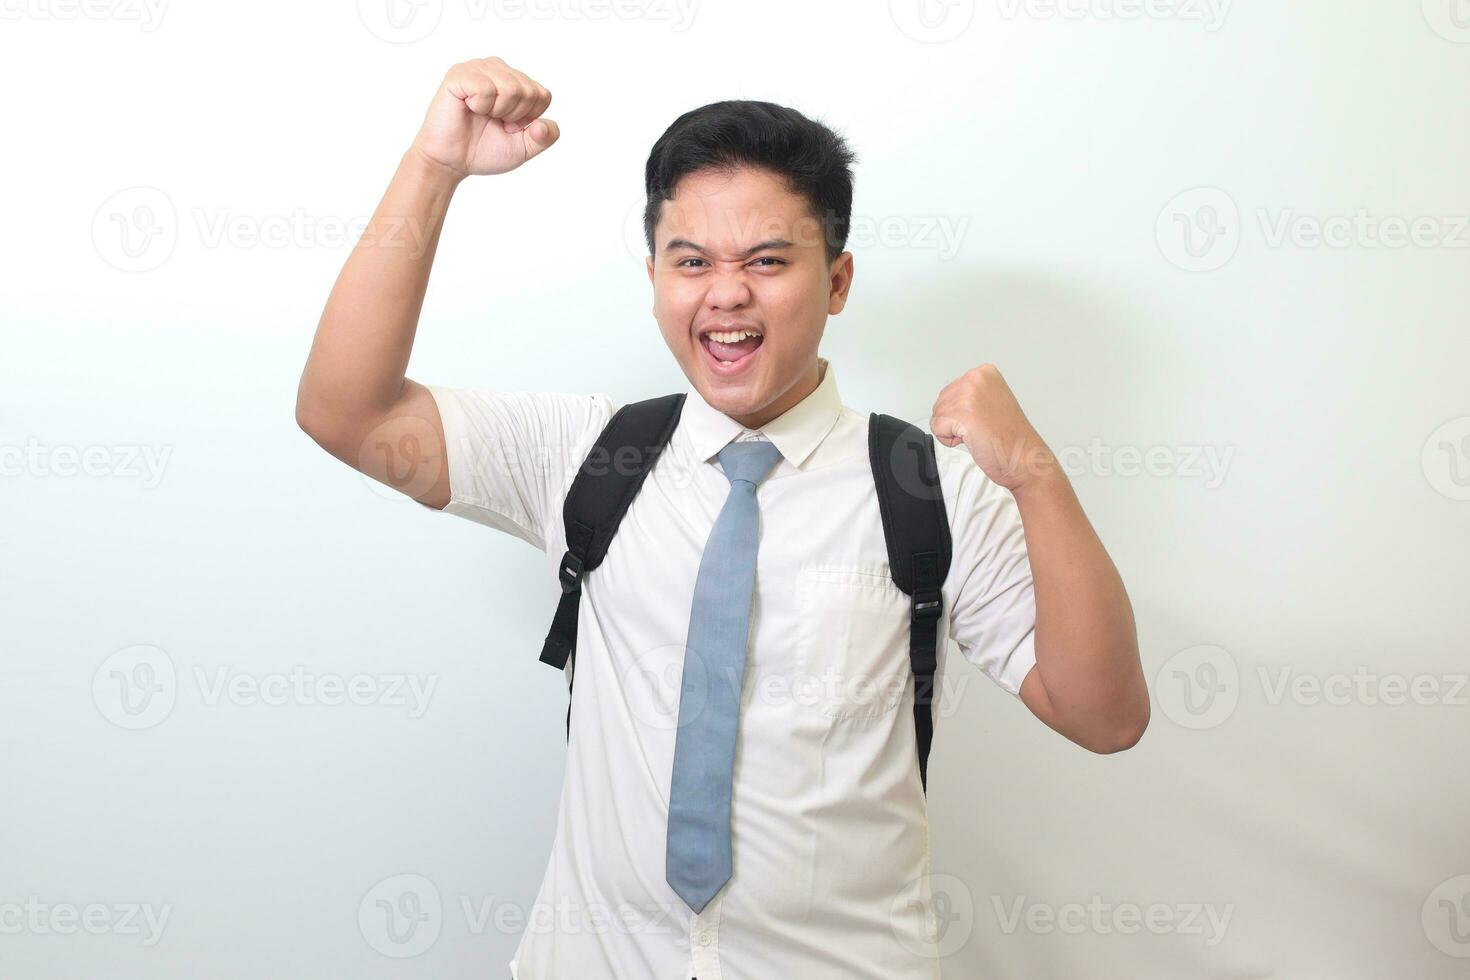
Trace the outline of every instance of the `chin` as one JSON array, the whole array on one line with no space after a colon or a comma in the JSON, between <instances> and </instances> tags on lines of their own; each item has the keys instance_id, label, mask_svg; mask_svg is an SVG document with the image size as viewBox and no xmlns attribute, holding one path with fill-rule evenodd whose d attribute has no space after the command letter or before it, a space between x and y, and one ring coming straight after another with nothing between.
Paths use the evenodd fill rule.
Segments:
<instances>
[{"instance_id":1,"label":"chin","mask_svg":"<svg viewBox=\"0 0 1470 980\"><path fill-rule=\"evenodd\" d=\"M769 399L760 398L758 393L750 391L745 383L722 383L720 379L702 379L697 387L707 403L712 407L728 415L737 416L749 415L761 410Z\"/></svg>"}]
</instances>

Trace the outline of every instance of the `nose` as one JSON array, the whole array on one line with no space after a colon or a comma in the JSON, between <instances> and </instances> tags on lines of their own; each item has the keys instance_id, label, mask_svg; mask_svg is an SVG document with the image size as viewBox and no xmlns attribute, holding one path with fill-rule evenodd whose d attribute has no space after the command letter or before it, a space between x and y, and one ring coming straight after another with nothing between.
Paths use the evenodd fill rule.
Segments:
<instances>
[{"instance_id":1,"label":"nose","mask_svg":"<svg viewBox=\"0 0 1470 980\"><path fill-rule=\"evenodd\" d=\"M749 305L753 295L748 282L748 273L742 269L713 274L710 278L706 296L706 303L710 309L728 310L741 308Z\"/></svg>"}]
</instances>

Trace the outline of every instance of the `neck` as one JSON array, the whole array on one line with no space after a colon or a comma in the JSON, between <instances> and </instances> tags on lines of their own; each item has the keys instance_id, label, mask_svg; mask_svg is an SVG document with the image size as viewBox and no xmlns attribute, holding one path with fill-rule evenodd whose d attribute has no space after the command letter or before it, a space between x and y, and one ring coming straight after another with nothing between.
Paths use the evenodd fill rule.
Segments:
<instances>
[{"instance_id":1,"label":"neck","mask_svg":"<svg viewBox=\"0 0 1470 980\"><path fill-rule=\"evenodd\" d=\"M814 359L810 366L800 379L776 400L758 412L742 416L732 415L728 416L748 429L759 429L780 416L799 403L814 391L820 385L825 373L818 360Z\"/></svg>"}]
</instances>

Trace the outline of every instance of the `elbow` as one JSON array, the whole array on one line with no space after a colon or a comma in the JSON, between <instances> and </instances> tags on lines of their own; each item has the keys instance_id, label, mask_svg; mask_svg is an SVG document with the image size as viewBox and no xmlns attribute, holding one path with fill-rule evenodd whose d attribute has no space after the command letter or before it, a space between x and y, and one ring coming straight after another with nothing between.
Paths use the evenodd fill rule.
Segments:
<instances>
[{"instance_id":1,"label":"elbow","mask_svg":"<svg viewBox=\"0 0 1470 980\"><path fill-rule=\"evenodd\" d=\"M1146 701L1140 712L1102 738L1093 740L1084 746L1096 754L1113 754L1133 748L1138 744L1147 728L1150 720L1150 711Z\"/></svg>"},{"instance_id":2,"label":"elbow","mask_svg":"<svg viewBox=\"0 0 1470 980\"><path fill-rule=\"evenodd\" d=\"M340 421L334 419L334 413L309 400L298 397L295 409L296 425L318 445L336 455L337 448L343 444Z\"/></svg>"},{"instance_id":3,"label":"elbow","mask_svg":"<svg viewBox=\"0 0 1470 980\"><path fill-rule=\"evenodd\" d=\"M298 427L316 441L322 442L323 422L321 413L313 408L307 401L298 396L295 408L295 420Z\"/></svg>"},{"instance_id":4,"label":"elbow","mask_svg":"<svg viewBox=\"0 0 1470 980\"><path fill-rule=\"evenodd\" d=\"M315 423L314 417L304 401L299 396L295 405L295 420L298 427L309 435L311 434Z\"/></svg>"},{"instance_id":5,"label":"elbow","mask_svg":"<svg viewBox=\"0 0 1470 980\"><path fill-rule=\"evenodd\" d=\"M307 387L307 373L305 371L298 383L294 412L297 425L300 429L310 435L317 422L318 414L314 409Z\"/></svg>"},{"instance_id":6,"label":"elbow","mask_svg":"<svg viewBox=\"0 0 1470 980\"><path fill-rule=\"evenodd\" d=\"M1137 648L1135 644L1131 649L1131 658L1136 668L1131 683L1127 685L1115 700L1107 722L1095 743L1087 747L1099 754L1112 754L1133 748L1140 742L1151 720L1151 698L1149 689L1139 663Z\"/></svg>"},{"instance_id":7,"label":"elbow","mask_svg":"<svg viewBox=\"0 0 1470 980\"><path fill-rule=\"evenodd\" d=\"M297 426L319 444L325 444L332 441L333 417L336 413L323 400L319 394L313 392L308 386L304 375L298 387L294 412Z\"/></svg>"}]
</instances>

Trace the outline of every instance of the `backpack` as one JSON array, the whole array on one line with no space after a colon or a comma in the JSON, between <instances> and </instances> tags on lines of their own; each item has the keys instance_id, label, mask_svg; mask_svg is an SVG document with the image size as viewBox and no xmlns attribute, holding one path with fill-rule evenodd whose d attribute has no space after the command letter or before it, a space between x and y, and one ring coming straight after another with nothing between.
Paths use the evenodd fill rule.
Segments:
<instances>
[{"instance_id":1,"label":"backpack","mask_svg":"<svg viewBox=\"0 0 1470 980\"><path fill-rule=\"evenodd\" d=\"M909 654L915 694L914 714L921 785L927 795L927 763L933 735L932 703L937 657L937 624L942 614L941 588L951 563L951 538L939 482L932 435L901 419L878 413L870 413L869 452L892 577L898 588L911 597ZM686 394L679 393L626 404L615 411L577 472L564 503L564 522L568 547L559 567L561 597L539 659L565 671L569 660L567 726L568 740L579 604L583 579L601 563L623 517L677 425Z\"/></svg>"}]
</instances>

